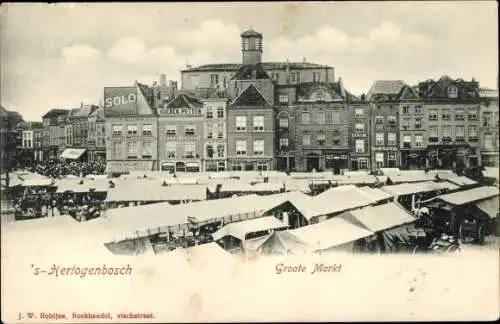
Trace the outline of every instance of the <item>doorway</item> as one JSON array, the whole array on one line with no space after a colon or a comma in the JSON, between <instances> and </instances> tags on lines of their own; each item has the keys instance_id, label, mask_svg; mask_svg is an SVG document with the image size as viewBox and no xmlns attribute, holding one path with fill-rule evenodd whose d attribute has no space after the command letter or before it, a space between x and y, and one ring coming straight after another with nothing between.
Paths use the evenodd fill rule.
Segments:
<instances>
[{"instance_id":1,"label":"doorway","mask_svg":"<svg viewBox=\"0 0 500 324\"><path fill-rule=\"evenodd\" d=\"M306 157L306 169L309 173L310 172L314 169L314 170L319 171L319 157Z\"/></svg>"}]
</instances>

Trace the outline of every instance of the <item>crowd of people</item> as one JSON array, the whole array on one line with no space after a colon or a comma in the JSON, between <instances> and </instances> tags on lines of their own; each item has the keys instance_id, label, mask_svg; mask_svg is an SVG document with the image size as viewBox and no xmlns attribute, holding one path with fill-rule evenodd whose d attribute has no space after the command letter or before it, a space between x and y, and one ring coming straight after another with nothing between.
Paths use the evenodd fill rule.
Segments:
<instances>
[{"instance_id":1,"label":"crowd of people","mask_svg":"<svg viewBox=\"0 0 500 324\"><path fill-rule=\"evenodd\" d=\"M97 217L104 208L104 199L97 193L91 192L83 194L70 193L56 193L57 186L45 186L39 187L16 188L11 191L11 197L14 202L15 215L17 219L57 216L61 214L69 214L81 221L90 218ZM78 177L84 177L88 175L97 175L104 174L105 170L105 163L94 161L90 162L80 161L63 161L56 159L52 159L44 162L38 162L28 167L27 170L54 179L60 179L66 176L70 175Z\"/></svg>"},{"instance_id":2,"label":"crowd of people","mask_svg":"<svg viewBox=\"0 0 500 324\"><path fill-rule=\"evenodd\" d=\"M88 175L97 175L104 174L106 165L102 162L96 161L85 162L79 161L74 161L70 162L66 161L61 161L56 159L52 159L45 162L39 162L28 170L34 172L53 178L60 178L64 176L71 175L79 177L84 177Z\"/></svg>"},{"instance_id":3,"label":"crowd of people","mask_svg":"<svg viewBox=\"0 0 500 324\"><path fill-rule=\"evenodd\" d=\"M100 197L98 193L91 193L78 194L70 192L58 193L54 190L56 187L43 187L39 188L27 188L15 196L14 203L15 214L17 219L49 217L54 217L63 214L69 214L79 221L84 221L93 218L98 217L104 209L104 200Z\"/></svg>"}]
</instances>

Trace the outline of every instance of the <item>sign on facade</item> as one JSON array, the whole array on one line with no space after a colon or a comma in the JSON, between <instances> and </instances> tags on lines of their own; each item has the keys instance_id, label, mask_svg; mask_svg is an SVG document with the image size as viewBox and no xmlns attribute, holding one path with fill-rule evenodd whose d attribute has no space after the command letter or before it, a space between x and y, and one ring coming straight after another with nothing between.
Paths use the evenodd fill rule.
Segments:
<instances>
[{"instance_id":1,"label":"sign on facade","mask_svg":"<svg viewBox=\"0 0 500 324\"><path fill-rule=\"evenodd\" d=\"M121 114L136 114L137 110L137 87L105 87L104 90L104 106L106 115Z\"/></svg>"}]
</instances>

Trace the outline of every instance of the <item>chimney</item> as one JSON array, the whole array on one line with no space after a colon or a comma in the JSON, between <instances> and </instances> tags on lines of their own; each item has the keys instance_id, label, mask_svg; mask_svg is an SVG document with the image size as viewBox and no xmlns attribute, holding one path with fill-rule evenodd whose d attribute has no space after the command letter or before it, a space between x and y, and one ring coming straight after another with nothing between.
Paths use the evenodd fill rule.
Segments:
<instances>
[{"instance_id":1,"label":"chimney","mask_svg":"<svg viewBox=\"0 0 500 324\"><path fill-rule=\"evenodd\" d=\"M80 108L83 108L84 107L84 103L82 101L81 104Z\"/></svg>"},{"instance_id":2,"label":"chimney","mask_svg":"<svg viewBox=\"0 0 500 324\"><path fill-rule=\"evenodd\" d=\"M167 83L167 81L166 74L161 74L160 77L160 86L162 87L166 87Z\"/></svg>"},{"instance_id":3,"label":"chimney","mask_svg":"<svg viewBox=\"0 0 500 324\"><path fill-rule=\"evenodd\" d=\"M303 63L307 63L307 58L305 57L303 57Z\"/></svg>"}]
</instances>

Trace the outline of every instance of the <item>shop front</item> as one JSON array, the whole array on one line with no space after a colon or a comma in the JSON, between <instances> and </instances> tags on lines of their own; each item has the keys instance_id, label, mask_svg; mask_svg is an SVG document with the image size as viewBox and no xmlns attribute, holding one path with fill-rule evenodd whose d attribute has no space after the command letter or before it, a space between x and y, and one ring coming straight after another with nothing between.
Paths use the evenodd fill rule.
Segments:
<instances>
[{"instance_id":1,"label":"shop front","mask_svg":"<svg viewBox=\"0 0 500 324\"><path fill-rule=\"evenodd\" d=\"M123 174L128 173L131 171L154 171L153 166L154 168L154 161L140 161L136 160L134 161L107 161L106 166L106 173L111 174Z\"/></svg>"},{"instance_id":2,"label":"shop front","mask_svg":"<svg viewBox=\"0 0 500 324\"><path fill-rule=\"evenodd\" d=\"M485 151L481 152L481 162L483 166L492 167L498 167L499 165L499 152L498 152Z\"/></svg>"},{"instance_id":3,"label":"shop front","mask_svg":"<svg viewBox=\"0 0 500 324\"><path fill-rule=\"evenodd\" d=\"M402 150L400 154L401 154L401 164L400 168L407 170L421 170L426 168L427 152L423 149L419 150Z\"/></svg>"},{"instance_id":4,"label":"shop front","mask_svg":"<svg viewBox=\"0 0 500 324\"><path fill-rule=\"evenodd\" d=\"M272 170L272 158L267 158L265 159L232 159L228 161L228 169L232 171L267 171Z\"/></svg>"},{"instance_id":5,"label":"shop front","mask_svg":"<svg viewBox=\"0 0 500 324\"><path fill-rule=\"evenodd\" d=\"M160 161L160 167L161 171L180 172L201 172L201 161L197 160L198 161Z\"/></svg>"},{"instance_id":6,"label":"shop front","mask_svg":"<svg viewBox=\"0 0 500 324\"><path fill-rule=\"evenodd\" d=\"M285 153L280 153L278 157L277 155L276 162L276 168L278 171L289 172L293 172L295 169L295 157L292 152L287 152Z\"/></svg>"},{"instance_id":7,"label":"shop front","mask_svg":"<svg viewBox=\"0 0 500 324\"><path fill-rule=\"evenodd\" d=\"M226 171L226 161L224 160L205 160L204 165L205 166L204 171L209 172L219 172Z\"/></svg>"},{"instance_id":8,"label":"shop front","mask_svg":"<svg viewBox=\"0 0 500 324\"><path fill-rule=\"evenodd\" d=\"M324 160L325 170L331 170L335 174L341 174L341 170L349 169L349 150L341 151L324 151Z\"/></svg>"},{"instance_id":9,"label":"shop front","mask_svg":"<svg viewBox=\"0 0 500 324\"><path fill-rule=\"evenodd\" d=\"M368 155L352 155L350 160L351 168L349 168L353 171L365 171L370 169L370 159Z\"/></svg>"},{"instance_id":10,"label":"shop front","mask_svg":"<svg viewBox=\"0 0 500 324\"><path fill-rule=\"evenodd\" d=\"M429 146L427 153L427 166L431 168L448 169L452 169L466 167L472 166L470 162L471 151L468 146L448 145L442 145L440 146ZM476 159L472 159L472 163L477 163L477 156Z\"/></svg>"}]
</instances>

